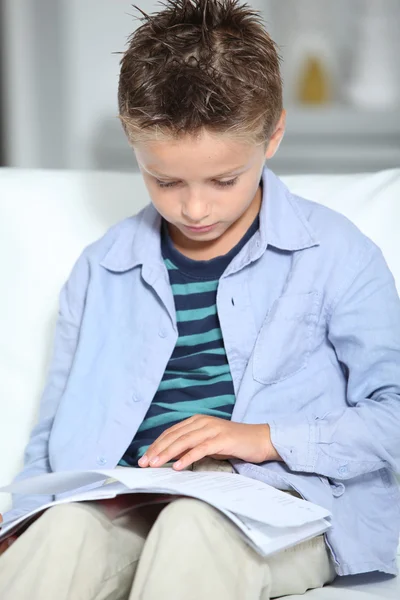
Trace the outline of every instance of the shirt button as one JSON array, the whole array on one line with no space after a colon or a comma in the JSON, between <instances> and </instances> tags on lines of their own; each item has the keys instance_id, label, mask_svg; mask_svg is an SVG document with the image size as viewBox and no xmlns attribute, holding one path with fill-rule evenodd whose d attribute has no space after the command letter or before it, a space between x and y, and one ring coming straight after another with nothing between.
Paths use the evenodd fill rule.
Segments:
<instances>
[{"instance_id":1,"label":"shirt button","mask_svg":"<svg viewBox=\"0 0 400 600\"><path fill-rule=\"evenodd\" d=\"M339 474L344 475L348 473L348 467L346 466L341 466L338 470Z\"/></svg>"},{"instance_id":2,"label":"shirt button","mask_svg":"<svg viewBox=\"0 0 400 600\"><path fill-rule=\"evenodd\" d=\"M101 456L100 455L97 459L97 463L99 466L103 466L107 464L107 459L105 457Z\"/></svg>"},{"instance_id":3,"label":"shirt button","mask_svg":"<svg viewBox=\"0 0 400 600\"><path fill-rule=\"evenodd\" d=\"M135 394L133 397L133 401L136 402L140 402L140 400Z\"/></svg>"},{"instance_id":4,"label":"shirt button","mask_svg":"<svg viewBox=\"0 0 400 600\"><path fill-rule=\"evenodd\" d=\"M162 338L166 338L167 337L167 333L165 329L161 329L159 332L159 336Z\"/></svg>"}]
</instances>

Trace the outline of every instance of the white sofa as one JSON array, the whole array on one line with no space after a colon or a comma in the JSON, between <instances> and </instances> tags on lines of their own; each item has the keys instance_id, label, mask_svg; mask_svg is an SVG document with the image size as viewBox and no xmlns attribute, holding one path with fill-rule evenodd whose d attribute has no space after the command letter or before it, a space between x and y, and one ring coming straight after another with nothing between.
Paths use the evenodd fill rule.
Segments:
<instances>
[{"instance_id":1,"label":"white sofa","mask_svg":"<svg viewBox=\"0 0 400 600\"><path fill-rule=\"evenodd\" d=\"M24 447L36 415L39 399L44 382L57 306L58 292L83 247L100 236L109 226L140 209L148 201L140 175L110 173L31 171L0 169L0 420L0 486L8 483L21 467ZM381 246L400 288L400 169L375 174L334 176L306 176L285 178L290 188L298 194L323 203L344 213ZM334 586L306 594L312 599L321 600L369 598L400 598L400 579L381 577L379 582L373 577L341 578ZM0 494L0 513L9 507L9 497Z\"/></svg>"}]
</instances>

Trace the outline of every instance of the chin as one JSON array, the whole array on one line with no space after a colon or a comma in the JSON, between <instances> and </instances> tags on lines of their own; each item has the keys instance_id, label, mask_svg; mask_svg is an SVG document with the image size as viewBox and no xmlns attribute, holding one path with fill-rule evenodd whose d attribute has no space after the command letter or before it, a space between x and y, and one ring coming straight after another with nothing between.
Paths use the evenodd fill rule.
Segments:
<instances>
[{"instance_id":1,"label":"chin","mask_svg":"<svg viewBox=\"0 0 400 600\"><path fill-rule=\"evenodd\" d=\"M208 232L200 233L202 232L196 233L192 233L185 230L181 230L181 234L187 239L197 242L210 242L215 240L221 237L226 231L219 228L214 228L216 229Z\"/></svg>"}]
</instances>

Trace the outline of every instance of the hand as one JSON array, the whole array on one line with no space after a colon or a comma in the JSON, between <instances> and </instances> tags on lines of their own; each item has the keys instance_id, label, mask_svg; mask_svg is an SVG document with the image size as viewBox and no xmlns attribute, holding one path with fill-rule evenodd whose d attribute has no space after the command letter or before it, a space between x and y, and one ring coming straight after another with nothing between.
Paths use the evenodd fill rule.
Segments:
<instances>
[{"instance_id":1,"label":"hand","mask_svg":"<svg viewBox=\"0 0 400 600\"><path fill-rule=\"evenodd\" d=\"M14 543L17 538L16 536L10 536L2 542L0 544L0 556ZM0 516L0 525L3 521L3 519L1 513Z\"/></svg>"},{"instance_id":2,"label":"hand","mask_svg":"<svg viewBox=\"0 0 400 600\"><path fill-rule=\"evenodd\" d=\"M180 471L195 462L207 456L222 460L229 458L237 458L247 462L258 463L282 460L271 443L269 425L258 425L237 423L219 418L201 415L196 415L166 430L149 448L146 453L139 461L139 467L160 467L171 460L180 458L172 467Z\"/></svg>"}]
</instances>

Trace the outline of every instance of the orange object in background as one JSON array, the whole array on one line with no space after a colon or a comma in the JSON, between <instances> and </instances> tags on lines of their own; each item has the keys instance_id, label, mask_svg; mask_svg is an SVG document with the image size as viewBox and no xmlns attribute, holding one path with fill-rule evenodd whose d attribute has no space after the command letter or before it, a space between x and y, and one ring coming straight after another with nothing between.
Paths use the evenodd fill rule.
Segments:
<instances>
[{"instance_id":1,"label":"orange object in background","mask_svg":"<svg viewBox=\"0 0 400 600\"><path fill-rule=\"evenodd\" d=\"M309 55L305 60L302 72L299 76L298 93L298 101L302 104L325 104L331 100L331 82L327 71L324 67L323 61L319 59L317 55Z\"/></svg>"}]
</instances>

